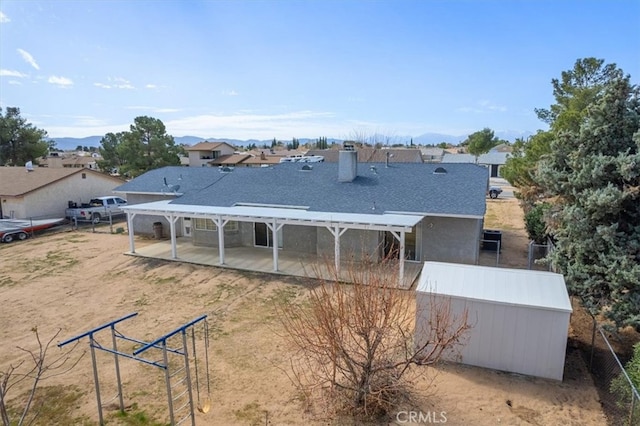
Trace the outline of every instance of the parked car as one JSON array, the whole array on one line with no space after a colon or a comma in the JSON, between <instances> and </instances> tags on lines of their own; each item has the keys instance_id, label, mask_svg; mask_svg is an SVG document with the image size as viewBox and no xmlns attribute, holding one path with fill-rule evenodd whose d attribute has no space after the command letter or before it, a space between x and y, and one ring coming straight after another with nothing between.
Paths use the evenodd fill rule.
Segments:
<instances>
[{"instance_id":1,"label":"parked car","mask_svg":"<svg viewBox=\"0 0 640 426\"><path fill-rule=\"evenodd\" d=\"M98 224L101 220L110 216L122 215L124 213L121 207L127 205L126 200L120 197L114 196L104 196L92 199L91 199L89 203L79 205L70 200L68 203L68 207L66 210L65 216L72 220L74 219L78 221L91 221Z\"/></svg>"},{"instance_id":2,"label":"parked car","mask_svg":"<svg viewBox=\"0 0 640 426\"><path fill-rule=\"evenodd\" d=\"M495 199L497 199L499 195L503 192L502 188L501 188L497 186L490 186L487 192L490 198Z\"/></svg>"}]
</instances>

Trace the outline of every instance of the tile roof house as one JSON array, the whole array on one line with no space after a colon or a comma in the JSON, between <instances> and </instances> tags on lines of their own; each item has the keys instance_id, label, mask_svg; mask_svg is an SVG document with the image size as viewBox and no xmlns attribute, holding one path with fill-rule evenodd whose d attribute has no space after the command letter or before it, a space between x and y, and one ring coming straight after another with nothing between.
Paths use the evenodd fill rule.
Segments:
<instances>
[{"instance_id":1,"label":"tile roof house","mask_svg":"<svg viewBox=\"0 0 640 426\"><path fill-rule=\"evenodd\" d=\"M112 194L113 189L122 184L124 180L85 168L57 168L37 167L30 171L22 167L0 167L0 217L4 217L24 219L30 218L63 217L69 201L86 202L95 197Z\"/></svg>"},{"instance_id":2,"label":"tile roof house","mask_svg":"<svg viewBox=\"0 0 640 426\"><path fill-rule=\"evenodd\" d=\"M274 271L278 270L278 252L320 257L332 256L338 266L341 254L347 253L358 258L380 259L392 252L399 257L403 269L405 261L418 263L428 260L467 263L476 263L479 255L479 243L482 233L488 175L486 168L472 164L451 164L446 166L420 163L376 163L358 164L355 151L341 151L338 163L284 163L274 167L222 169L166 167L148 172L117 188L116 192L126 194L131 248L134 253L133 233L150 233L152 222L161 221L171 237L173 259L178 259L176 237L186 237L187 244L217 248L221 254L219 264L224 265L224 250L231 247L264 247L273 250ZM164 183L165 177L170 186L180 180L179 190L171 192Z\"/></svg>"},{"instance_id":3,"label":"tile roof house","mask_svg":"<svg viewBox=\"0 0 640 426\"><path fill-rule=\"evenodd\" d=\"M189 164L190 167L204 167L209 166L211 161L219 158L223 156L233 155L236 149L231 145L225 142L209 142L205 141L184 149L188 152Z\"/></svg>"}]
</instances>

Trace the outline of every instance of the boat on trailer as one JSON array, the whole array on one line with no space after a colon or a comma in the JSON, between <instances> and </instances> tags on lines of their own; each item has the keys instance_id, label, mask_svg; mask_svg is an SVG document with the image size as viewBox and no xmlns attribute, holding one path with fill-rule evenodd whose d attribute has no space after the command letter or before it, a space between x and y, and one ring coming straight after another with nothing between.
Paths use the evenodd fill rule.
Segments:
<instances>
[{"instance_id":1,"label":"boat on trailer","mask_svg":"<svg viewBox=\"0 0 640 426\"><path fill-rule=\"evenodd\" d=\"M21 219L0 219L0 242L9 243L15 240L26 240L34 232L50 228L60 224L66 220L63 218L55 218L53 219L27 220Z\"/></svg>"}]
</instances>

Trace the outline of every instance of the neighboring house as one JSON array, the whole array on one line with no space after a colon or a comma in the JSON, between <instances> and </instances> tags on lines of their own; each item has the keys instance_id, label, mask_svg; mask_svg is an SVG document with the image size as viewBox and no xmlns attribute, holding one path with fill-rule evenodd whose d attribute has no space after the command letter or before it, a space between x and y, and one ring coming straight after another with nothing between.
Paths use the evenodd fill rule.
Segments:
<instances>
[{"instance_id":1,"label":"neighboring house","mask_svg":"<svg viewBox=\"0 0 640 426\"><path fill-rule=\"evenodd\" d=\"M477 158L471 154L457 154L445 153L442 160L442 163L477 163L478 165L482 165L490 169L490 177L497 177L501 176L500 169L506 162L507 158L509 158L510 154L509 152L487 152L489 153L482 154Z\"/></svg>"},{"instance_id":2,"label":"neighboring house","mask_svg":"<svg viewBox=\"0 0 640 426\"><path fill-rule=\"evenodd\" d=\"M241 165L247 167L266 167L275 165L280 163L282 156L269 155L263 151L259 153L251 153L251 157L245 160Z\"/></svg>"},{"instance_id":3,"label":"neighboring house","mask_svg":"<svg viewBox=\"0 0 640 426\"><path fill-rule=\"evenodd\" d=\"M216 247L221 253L220 264L224 263L223 249L231 247L264 247L273 249L275 271L279 251L322 258L332 255L337 264L344 255L380 259L394 249L399 249L400 259L419 263L426 260L477 263L486 205L485 194L488 176L487 169L473 164L453 164L445 166L432 164L399 164L371 163L358 165L355 151L341 151L339 163L317 163L313 164L287 163L265 168L205 168L201 169L170 167L150 171L117 188L116 192L126 195L131 248L135 252L133 233L151 233L153 222L161 222L169 232L172 242L172 251L176 257L176 236L189 237L192 245ZM164 178L171 187L181 178L180 188L173 193L164 186Z\"/></svg>"},{"instance_id":4,"label":"neighboring house","mask_svg":"<svg viewBox=\"0 0 640 426\"><path fill-rule=\"evenodd\" d=\"M80 202L88 202L91 198L112 194L113 189L123 183L121 179L88 169L82 168L54 168L38 167L29 172L24 167L0 167L0 217L18 218L22 219L48 217L63 217L69 201Z\"/></svg>"},{"instance_id":5,"label":"neighboring house","mask_svg":"<svg viewBox=\"0 0 640 426\"><path fill-rule=\"evenodd\" d=\"M385 148L381 149L365 147L363 148L356 148L358 162L363 163L423 163L421 150L410 148ZM310 156L315 155L323 156L326 162L338 162L340 151L335 149L328 149L324 150L309 150L306 155Z\"/></svg>"},{"instance_id":6,"label":"neighboring house","mask_svg":"<svg viewBox=\"0 0 640 426\"><path fill-rule=\"evenodd\" d=\"M100 158L99 154L93 155L79 155L75 154L67 155L63 153L53 152L47 157L39 161L39 167L58 168L87 168L93 170L98 170L97 162Z\"/></svg>"},{"instance_id":7,"label":"neighboring house","mask_svg":"<svg viewBox=\"0 0 640 426\"><path fill-rule=\"evenodd\" d=\"M224 156L233 155L236 149L231 145L225 142L206 142L201 142L191 147L185 148L188 153L189 163L189 167L205 167L210 166L210 162Z\"/></svg>"},{"instance_id":8,"label":"neighboring house","mask_svg":"<svg viewBox=\"0 0 640 426\"><path fill-rule=\"evenodd\" d=\"M444 149L436 147L430 147L426 148L422 148L420 151L424 162L431 163L437 162L441 162L444 155Z\"/></svg>"}]
</instances>

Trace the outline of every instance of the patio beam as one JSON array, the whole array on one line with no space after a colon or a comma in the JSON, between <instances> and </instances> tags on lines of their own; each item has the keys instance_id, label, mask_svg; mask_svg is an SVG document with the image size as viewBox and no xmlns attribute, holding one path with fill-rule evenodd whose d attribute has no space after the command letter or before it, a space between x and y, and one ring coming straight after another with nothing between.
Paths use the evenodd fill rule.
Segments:
<instances>
[{"instance_id":1,"label":"patio beam","mask_svg":"<svg viewBox=\"0 0 640 426\"><path fill-rule=\"evenodd\" d=\"M134 233L133 224L133 220L136 215L135 211L134 213L127 213L127 222L129 238L130 251L131 253L135 253Z\"/></svg>"},{"instance_id":2,"label":"patio beam","mask_svg":"<svg viewBox=\"0 0 640 426\"><path fill-rule=\"evenodd\" d=\"M400 244L399 251L399 273L398 284L402 289L404 282L404 278L405 256L405 232L401 231L399 234L391 230L392 235L398 240Z\"/></svg>"},{"instance_id":3,"label":"patio beam","mask_svg":"<svg viewBox=\"0 0 640 426\"><path fill-rule=\"evenodd\" d=\"M213 219L218 231L218 241L219 261L220 265L224 265L225 261L224 244L224 228L226 224L227 224L229 220L224 220L222 217L218 216Z\"/></svg>"}]
</instances>

